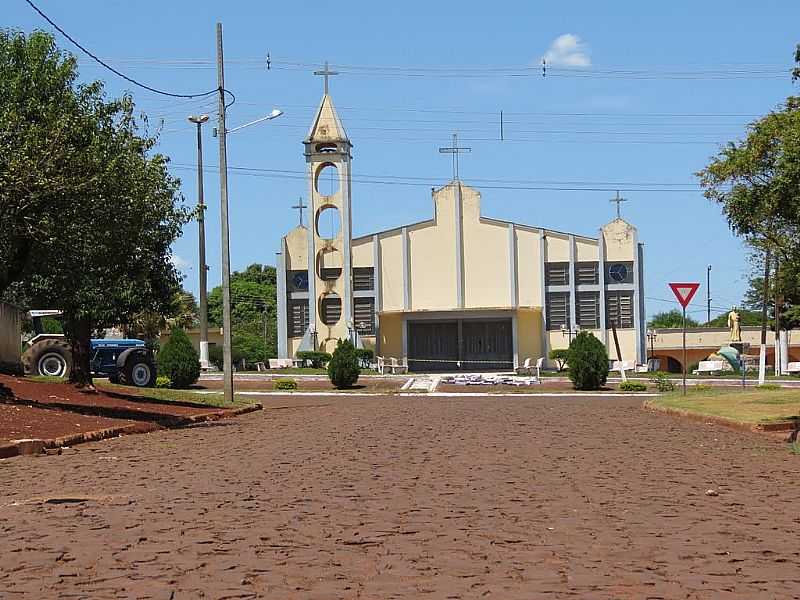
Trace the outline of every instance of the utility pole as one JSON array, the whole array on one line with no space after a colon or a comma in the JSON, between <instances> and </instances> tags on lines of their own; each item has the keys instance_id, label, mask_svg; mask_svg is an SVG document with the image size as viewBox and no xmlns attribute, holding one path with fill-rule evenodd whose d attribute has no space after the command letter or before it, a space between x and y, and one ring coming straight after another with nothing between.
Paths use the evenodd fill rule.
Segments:
<instances>
[{"instance_id":1,"label":"utility pole","mask_svg":"<svg viewBox=\"0 0 800 600\"><path fill-rule=\"evenodd\" d=\"M216 26L217 66L219 101L219 126L218 130L219 144L220 195L221 209L220 213L221 227L222 281L223 311L223 378L224 402L230 405L233 401L233 376L231 348L232 342L231 318L230 271L230 251L228 205L226 130L226 105L224 75L223 36L222 24L218 22Z\"/></svg>"},{"instance_id":2,"label":"utility pole","mask_svg":"<svg viewBox=\"0 0 800 600\"><path fill-rule=\"evenodd\" d=\"M197 125L197 159L198 181L198 210L199 246L199 297L200 341L199 345L200 353L200 365L202 370L209 369L208 342L207 297L207 270L205 242L205 227L204 223L206 206L204 202L202 138L201 127L210 119L207 114L196 116L190 116L189 121Z\"/></svg>"},{"instance_id":3,"label":"utility pole","mask_svg":"<svg viewBox=\"0 0 800 600\"><path fill-rule=\"evenodd\" d=\"M710 281L710 274L712 269L712 265L708 265L707 268L707 325L711 320L711 304L712 298L711 300Z\"/></svg>"},{"instance_id":4,"label":"utility pole","mask_svg":"<svg viewBox=\"0 0 800 600\"><path fill-rule=\"evenodd\" d=\"M766 349L767 327L769 292L769 281L771 254L768 248L765 253L765 262L763 284L762 311L762 323L761 340L759 358L759 385L765 384L766 370Z\"/></svg>"},{"instance_id":5,"label":"utility pole","mask_svg":"<svg viewBox=\"0 0 800 600\"><path fill-rule=\"evenodd\" d=\"M780 259L776 255L774 279L775 295L775 346L774 357L775 367L774 369L776 377L782 374L782 364L783 362L782 349L780 341L781 317L781 310L782 298L779 289L780 285L779 281L780 271Z\"/></svg>"}]
</instances>

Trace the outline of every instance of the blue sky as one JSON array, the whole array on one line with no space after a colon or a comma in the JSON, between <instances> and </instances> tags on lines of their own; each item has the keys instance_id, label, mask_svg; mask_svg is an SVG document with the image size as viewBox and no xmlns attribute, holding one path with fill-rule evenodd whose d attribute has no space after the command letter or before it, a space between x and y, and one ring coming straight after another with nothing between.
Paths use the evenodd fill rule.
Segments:
<instances>
[{"instance_id":1,"label":"blue sky","mask_svg":"<svg viewBox=\"0 0 800 600\"><path fill-rule=\"evenodd\" d=\"M298 221L290 206L307 193L301 143L322 93L322 82L310 72L326 59L343 71L331 80L331 93L354 145L353 211L355 235L427 218L431 213L430 186L444 184L451 176L450 160L437 152L455 130L473 151L461 161L462 180L483 185L483 214L593 236L615 213L609 201L618 186L628 200L622 215L638 227L646 247L647 314L674 307L668 281L703 281L703 286L689 309L704 317L706 265L711 264L715 314L740 301L748 272L746 251L729 231L717 208L701 197L694 175L725 141L740 138L746 124L796 92L788 75L800 17L800 3L769 0L756 3L675 0L667 3L573 1L569 3L514 1L488 3L438 2L247 2L83 0L79 2L38 0L41 9L86 46L124 72L148 84L183 94L216 88L214 23L222 21L225 30L226 84L238 97L228 116L229 128L265 115L278 106L286 112L281 118L229 136L229 166L275 171L233 171L230 177L232 266L237 270L254 261L273 264L280 237ZM110 95L130 90L153 125L163 119L160 151L170 156L188 203L196 202L194 131L186 115L216 110L212 100L175 100L139 90L81 56L82 79L104 78ZM209 285L219 283L219 183L215 173L206 173ZM197 232L193 222L173 248L191 290L197 292ZM5 0L1 25L26 30L50 28L23 0ZM204 137L206 165L217 165L217 145L208 126ZM549 50L550 73L542 78L537 65ZM503 110L505 142L499 140L499 111ZM264 67L268 51L272 59L271 71ZM541 187L601 190L521 189Z\"/></svg>"}]
</instances>

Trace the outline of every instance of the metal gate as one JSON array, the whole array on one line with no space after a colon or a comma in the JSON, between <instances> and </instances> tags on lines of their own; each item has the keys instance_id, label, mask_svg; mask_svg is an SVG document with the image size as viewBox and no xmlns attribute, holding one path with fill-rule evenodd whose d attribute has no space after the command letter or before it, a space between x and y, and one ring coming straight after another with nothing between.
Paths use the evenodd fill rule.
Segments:
<instances>
[{"instance_id":1,"label":"metal gate","mask_svg":"<svg viewBox=\"0 0 800 600\"><path fill-rule=\"evenodd\" d=\"M511 319L466 319L442 321L408 321L408 361L410 371L459 371L509 370L513 368L513 339Z\"/></svg>"}]
</instances>

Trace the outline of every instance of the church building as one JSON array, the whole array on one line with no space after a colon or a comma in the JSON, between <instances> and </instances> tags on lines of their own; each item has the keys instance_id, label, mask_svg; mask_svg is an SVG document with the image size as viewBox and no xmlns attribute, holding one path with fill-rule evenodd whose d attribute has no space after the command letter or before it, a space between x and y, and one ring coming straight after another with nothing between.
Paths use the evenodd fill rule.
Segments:
<instances>
[{"instance_id":1,"label":"church building","mask_svg":"<svg viewBox=\"0 0 800 600\"><path fill-rule=\"evenodd\" d=\"M455 371L510 370L529 358L546 357L550 349L566 348L578 330L588 330L605 343L611 359L646 362L643 278L643 247L633 226L619 217L599 228L596 238L492 218L481 213L481 192L455 179L432 192L433 212L429 219L359 237L352 238L351 185L352 146L327 89L304 141L311 215L309 226L299 225L282 238L278 258L278 349L280 358L291 358L300 350L334 351L338 339L350 339L359 347L372 348L377 355L407 363L410 371Z\"/></svg>"}]
</instances>

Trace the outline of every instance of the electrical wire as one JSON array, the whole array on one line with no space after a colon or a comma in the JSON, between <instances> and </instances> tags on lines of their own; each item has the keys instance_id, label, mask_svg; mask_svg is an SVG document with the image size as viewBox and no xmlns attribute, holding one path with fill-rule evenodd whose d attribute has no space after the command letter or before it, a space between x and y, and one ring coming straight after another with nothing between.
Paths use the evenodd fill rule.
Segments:
<instances>
[{"instance_id":1,"label":"electrical wire","mask_svg":"<svg viewBox=\"0 0 800 600\"><path fill-rule=\"evenodd\" d=\"M164 91L142 83L126 75L102 60L86 48L57 24L33 3L32 0L25 0L26 3L46 21L67 39L84 53L98 63L121 78L141 88L160 95L176 98L197 98L219 93L220 88L201 93L193 94L181 94ZM235 102L235 96L228 90L222 89L223 93L231 94L233 98L229 106Z\"/></svg>"}]
</instances>

